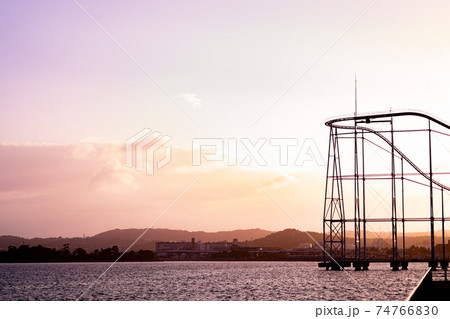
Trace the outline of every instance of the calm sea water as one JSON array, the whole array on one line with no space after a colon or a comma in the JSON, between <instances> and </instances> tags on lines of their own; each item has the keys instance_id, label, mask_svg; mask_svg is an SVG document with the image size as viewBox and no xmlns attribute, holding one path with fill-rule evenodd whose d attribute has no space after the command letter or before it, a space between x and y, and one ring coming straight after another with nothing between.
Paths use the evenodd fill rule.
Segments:
<instances>
[{"instance_id":1,"label":"calm sea water","mask_svg":"<svg viewBox=\"0 0 450 319\"><path fill-rule=\"evenodd\" d=\"M318 268L316 262L156 262L152 263L117 263L84 296L83 300L369 300L369 295L376 300L405 300L426 271L426 264L412 264L407 271L392 272L387 264L372 264L369 271L357 272L349 269L348 273L336 271L327 271ZM75 300L111 264L107 263L55 263L51 264L0 264L0 300Z\"/></svg>"}]
</instances>

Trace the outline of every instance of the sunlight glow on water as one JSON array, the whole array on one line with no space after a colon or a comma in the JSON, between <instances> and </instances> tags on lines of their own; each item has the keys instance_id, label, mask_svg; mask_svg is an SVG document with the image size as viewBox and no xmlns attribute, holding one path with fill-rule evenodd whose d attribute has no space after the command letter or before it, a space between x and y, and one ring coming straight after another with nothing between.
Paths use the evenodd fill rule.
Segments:
<instances>
[{"instance_id":1,"label":"sunlight glow on water","mask_svg":"<svg viewBox=\"0 0 450 319\"><path fill-rule=\"evenodd\" d=\"M425 264L410 264L409 270L395 272L391 271L388 264L370 264L370 271L356 272L350 269L348 273L360 284L358 285L345 272L320 270L315 262L155 262L151 263L119 263L113 266L107 274L84 296L83 300L369 300L369 296L362 290L364 289L376 300L405 300L424 274L427 268ZM55 263L51 264L0 264L0 300L74 300L108 267L109 263Z\"/></svg>"}]
</instances>

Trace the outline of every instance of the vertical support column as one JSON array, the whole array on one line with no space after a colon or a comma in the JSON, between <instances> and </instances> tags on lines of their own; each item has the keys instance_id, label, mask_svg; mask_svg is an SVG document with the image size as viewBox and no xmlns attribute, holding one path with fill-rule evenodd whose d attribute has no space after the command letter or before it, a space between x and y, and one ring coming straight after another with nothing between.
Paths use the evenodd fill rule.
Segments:
<instances>
[{"instance_id":1,"label":"vertical support column","mask_svg":"<svg viewBox=\"0 0 450 319\"><path fill-rule=\"evenodd\" d=\"M341 249L342 254L341 255L342 261L345 261L346 255L346 222L345 218L344 199L344 195L343 190L341 169L340 158L340 153L339 146L337 138L336 137L336 141L337 149L336 150L338 161L337 161L339 173L339 177L338 194L340 199L339 204L340 202L340 223L341 243L342 251ZM337 128L336 130L336 136L337 134Z\"/></svg>"},{"instance_id":2,"label":"vertical support column","mask_svg":"<svg viewBox=\"0 0 450 319\"><path fill-rule=\"evenodd\" d=\"M435 258L435 254L434 239L435 239L434 232L434 214L433 201L434 203L433 196L433 175L432 154L431 131L431 122L432 121L428 120L429 142L429 166L430 188L430 223L431 257L431 262L430 266L433 268L436 268Z\"/></svg>"},{"instance_id":3,"label":"vertical support column","mask_svg":"<svg viewBox=\"0 0 450 319\"><path fill-rule=\"evenodd\" d=\"M392 251L393 249L392 256L392 270L399 270L398 263L398 255L397 257L398 252L397 247L398 249L397 236L397 222L396 199L396 186L395 163L394 137L393 120L392 116L390 121L391 125L391 145L392 143L391 152L391 186L392 188L391 193L392 217L391 216L392 223Z\"/></svg>"},{"instance_id":4,"label":"vertical support column","mask_svg":"<svg viewBox=\"0 0 450 319\"><path fill-rule=\"evenodd\" d=\"M343 198L342 178L340 161L338 137L339 137L338 129L334 127L330 127L329 152L327 170L327 176L325 197L324 208L323 223L324 261L326 268L339 269L344 266L340 263L345 260L345 218ZM336 265L337 261L341 265Z\"/></svg>"},{"instance_id":5,"label":"vertical support column","mask_svg":"<svg viewBox=\"0 0 450 319\"><path fill-rule=\"evenodd\" d=\"M328 185L328 181L330 177L329 174L329 170L331 154L331 143L333 132L332 126L331 128L330 126L329 143L328 152L327 165L326 174L325 195L324 205L323 226L323 261L325 264L326 260L326 224L327 204Z\"/></svg>"},{"instance_id":6,"label":"vertical support column","mask_svg":"<svg viewBox=\"0 0 450 319\"><path fill-rule=\"evenodd\" d=\"M404 186L404 161L402 156L401 161L401 173L402 193L402 239L403 257L403 261L406 262L406 253L405 234L405 205Z\"/></svg>"},{"instance_id":7,"label":"vertical support column","mask_svg":"<svg viewBox=\"0 0 450 319\"><path fill-rule=\"evenodd\" d=\"M445 251L445 226L444 201L444 192L442 187L441 190L441 202L442 208L441 206L442 218L442 242L443 246L442 253L442 261L446 262Z\"/></svg>"},{"instance_id":8,"label":"vertical support column","mask_svg":"<svg viewBox=\"0 0 450 319\"><path fill-rule=\"evenodd\" d=\"M363 266L363 270L364 270L368 269L366 264L367 260L366 251L366 204L365 183L366 179L365 174L365 154L364 131L362 131L361 134L362 156L362 194L363 198L362 199L363 221L363 259L364 263Z\"/></svg>"},{"instance_id":9,"label":"vertical support column","mask_svg":"<svg viewBox=\"0 0 450 319\"><path fill-rule=\"evenodd\" d=\"M337 140L337 130L336 127L332 136L333 150L332 184L331 194L330 199L330 207L328 208L329 212L328 219L329 217L329 227L330 245L329 243L330 249L330 256L335 257L334 248L335 244L334 227L333 229L334 217L336 207L339 207L339 203L336 203L336 198L335 198L338 187L337 185L335 186L338 177L339 177L337 165L336 151L337 145L336 146ZM339 194L338 197L339 199Z\"/></svg>"},{"instance_id":10,"label":"vertical support column","mask_svg":"<svg viewBox=\"0 0 450 319\"><path fill-rule=\"evenodd\" d=\"M361 222L359 196L359 171L358 166L359 168L358 149L358 141L357 122L355 118L354 147L354 221L355 241L354 239L355 245L355 249L354 264L355 270L361 270L361 237L360 224Z\"/></svg>"}]
</instances>

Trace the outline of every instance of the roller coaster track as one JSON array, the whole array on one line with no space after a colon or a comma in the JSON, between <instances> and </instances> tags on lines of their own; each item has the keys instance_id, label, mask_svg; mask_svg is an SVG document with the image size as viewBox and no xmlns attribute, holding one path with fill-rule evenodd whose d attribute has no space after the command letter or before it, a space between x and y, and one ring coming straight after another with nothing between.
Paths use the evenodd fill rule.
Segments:
<instances>
[{"instance_id":1,"label":"roller coaster track","mask_svg":"<svg viewBox=\"0 0 450 319\"><path fill-rule=\"evenodd\" d=\"M424 112L410 110L403 111L363 114L356 116L346 116L336 117L328 120L324 123L330 127L330 136L328 153L327 176L325 190L325 199L323 225L323 244L327 252L346 262L346 222L353 222L355 238L354 249L354 264L355 270L368 269L368 260L366 254L366 222L390 222L392 233L392 254L391 267L395 270L399 270L398 247L398 224L401 223L402 229L402 242L403 262L406 262L405 222L418 221L430 223L430 266L436 268L435 243L435 235L434 226L437 221L442 222L442 254L438 257L445 262L445 221L450 221L444 214L444 190L450 193L450 187L434 179L434 174L449 174L449 172L433 172L432 157L432 133L436 133L449 136L450 124ZM366 203L365 190L366 180L381 178L388 178L383 174L374 174L368 177L364 168L364 139L386 151L391 155L391 202L392 215L388 218L366 218ZM427 132L429 141L428 149L430 168L425 172L394 144L394 135L398 132ZM353 186L354 200L354 217L349 219L345 217L343 177L341 171L341 158L338 141L341 137L354 139L354 172L347 177L355 181ZM430 217L412 218L406 217L405 213L404 180L417 183L429 188L430 204ZM428 123L427 128L394 129L394 119L399 117L416 117L426 119ZM402 160L401 176L402 182L400 186L401 192L401 205L397 207L396 185L395 180L399 177L395 172L395 158ZM428 181L429 185L404 177L403 166L403 160L413 168L415 175L421 176ZM435 217L435 212L433 196L433 189L439 189L441 193L441 217ZM390 123L390 130L372 128L369 124ZM382 140L380 145L361 134L366 132ZM318 267L334 267L324 252L324 262ZM362 159L362 178L359 172L359 155ZM396 212L400 208L401 216ZM362 137L360 145L357 141ZM390 139L386 134L391 133ZM362 190L360 190L360 181L362 186ZM385 146L389 145L390 151ZM360 155L358 149L362 150ZM362 195L360 200L360 191Z\"/></svg>"},{"instance_id":2,"label":"roller coaster track","mask_svg":"<svg viewBox=\"0 0 450 319\"><path fill-rule=\"evenodd\" d=\"M358 129L366 131L374 134L383 140L421 175L429 181L440 188L450 191L450 187L447 186L435 180L428 174L423 171L410 159L402 152L387 138L376 130L363 126L359 126L339 125L334 123L345 121L352 121L365 120L368 125L372 119L383 118L388 118L402 116L417 116L425 118L444 127L445 128L450 130L450 125L428 114L422 112L412 111L406 111L404 112L384 113L365 115L353 117L347 117L335 118L330 120L325 123L328 126L337 127L335 128L353 130Z\"/></svg>"},{"instance_id":3,"label":"roller coaster track","mask_svg":"<svg viewBox=\"0 0 450 319\"><path fill-rule=\"evenodd\" d=\"M450 124L447 123L431 115L424 112L414 111L396 111L398 112L381 113L377 113L365 114L354 117L355 116L345 117L336 117L328 120L324 125L331 126L335 123L344 121L365 120L370 122L371 119L384 118L396 117L403 116L416 116L425 118L434 122L450 130Z\"/></svg>"}]
</instances>

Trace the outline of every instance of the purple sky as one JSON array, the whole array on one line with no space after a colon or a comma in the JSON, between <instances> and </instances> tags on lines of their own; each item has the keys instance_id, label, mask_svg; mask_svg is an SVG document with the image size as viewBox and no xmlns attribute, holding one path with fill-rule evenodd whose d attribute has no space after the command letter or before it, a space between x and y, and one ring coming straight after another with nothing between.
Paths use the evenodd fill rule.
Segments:
<instances>
[{"instance_id":1,"label":"purple sky","mask_svg":"<svg viewBox=\"0 0 450 319\"><path fill-rule=\"evenodd\" d=\"M325 117L353 113L354 74L358 74L359 107L361 112L411 108L424 110L450 121L450 38L448 34L450 5L449 1L379 1L369 8L371 1L79 1L80 5L102 26L104 31L74 1L1 1L0 9L0 142L5 151L16 145L15 153L3 157L3 173L9 172L9 179L0 182L0 233L16 233L24 235L91 234L109 227L144 227L148 221L138 224L148 208L155 214L192 180L190 174L182 175L183 164L158 180L165 188L154 194L157 205L133 212L115 201L126 202L127 195L120 198L92 181L103 170L104 182L140 192L149 188L157 180L142 182L139 177L125 173L116 163L123 163L123 156L115 153L110 158L96 157L84 162L58 153L61 160L55 166L51 160L32 161L41 158L52 159L58 147L64 147L66 152L80 145L96 145L100 142L122 143L146 126L173 137L173 144L180 149L189 147L192 139L200 137L245 138L276 137L313 138L320 150L327 151L328 128L323 125ZM276 167L270 167L260 174L261 180L281 180L283 184L279 191L304 220L311 210L320 213L322 204L323 168L307 167L289 173L295 178L288 177ZM226 205L203 227L212 230L248 227L260 208L262 198L250 196L251 200L245 205L236 198L233 205ZM164 226L195 229L199 219L205 221L215 206L206 204L204 208L192 209L186 219L168 219ZM311 196L317 197L315 204L305 204L282 194L295 194L306 175L311 184ZM278 222L266 204L263 218L254 227L281 229L293 226L287 221ZM231 203L237 193L230 177L219 170L210 174L225 182L223 202ZM111 215L109 225L88 224L93 212ZM61 190L74 192L79 204L73 203L64 207L60 194ZM241 223L223 222L228 211L234 217L246 214ZM319 230L322 221L314 216L306 226ZM69 174L58 164L62 163L74 168ZM33 229L40 219L48 228ZM251 185L244 190L237 187L238 192L251 194ZM30 228L20 228L24 220L30 221ZM187 200L193 208L196 200ZM93 226L85 231L81 225ZM197 198L198 204L209 203ZM23 178L31 183L17 182Z\"/></svg>"}]
</instances>

